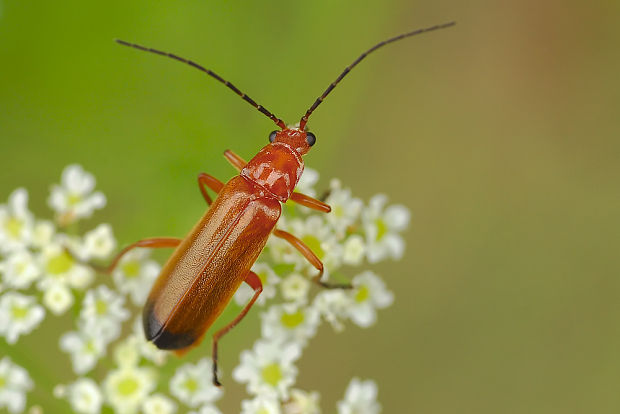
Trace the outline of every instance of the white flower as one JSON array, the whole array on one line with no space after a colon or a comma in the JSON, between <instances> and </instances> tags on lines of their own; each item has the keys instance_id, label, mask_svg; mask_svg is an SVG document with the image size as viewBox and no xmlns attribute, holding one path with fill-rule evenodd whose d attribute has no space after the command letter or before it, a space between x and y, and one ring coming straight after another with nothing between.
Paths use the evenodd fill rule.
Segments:
<instances>
[{"instance_id":1,"label":"white flower","mask_svg":"<svg viewBox=\"0 0 620 414\"><path fill-rule=\"evenodd\" d=\"M377 396L378 390L375 382L371 380L361 381L357 378L353 378L346 390L345 399L338 402L338 414L377 414L381 412L381 406L377 401Z\"/></svg>"},{"instance_id":2,"label":"white flower","mask_svg":"<svg viewBox=\"0 0 620 414\"><path fill-rule=\"evenodd\" d=\"M340 238L344 237L349 226L353 225L358 219L363 207L363 203L359 198L354 198L351 194L351 190L347 188L343 189L339 180L333 179L330 184L330 193L326 200L327 204L331 205L332 211L326 215L326 219L336 231Z\"/></svg>"},{"instance_id":3,"label":"white flower","mask_svg":"<svg viewBox=\"0 0 620 414\"><path fill-rule=\"evenodd\" d=\"M303 346L307 343L308 339L314 336L319 322L319 312L313 307L303 307L292 303L271 306L268 311L261 314L262 322L262 337L271 341L278 341L282 343L292 341L296 342Z\"/></svg>"},{"instance_id":4,"label":"white flower","mask_svg":"<svg viewBox=\"0 0 620 414\"><path fill-rule=\"evenodd\" d=\"M108 342L117 338L120 333L122 321L126 320L129 316L129 312L123 307L124 303L124 298L104 285L101 285L96 288L88 291L83 302L80 314L81 321L85 329L96 330L100 332Z\"/></svg>"},{"instance_id":5,"label":"white flower","mask_svg":"<svg viewBox=\"0 0 620 414\"><path fill-rule=\"evenodd\" d=\"M45 314L44 308L36 303L35 298L14 292L5 292L0 298L0 335L4 336L9 344L15 344L20 335L27 334L37 327L43 319Z\"/></svg>"},{"instance_id":6,"label":"white flower","mask_svg":"<svg viewBox=\"0 0 620 414\"><path fill-rule=\"evenodd\" d=\"M101 224L84 236L84 244L81 250L83 260L88 260L92 258L102 259L108 257L112 252L116 246L116 242L113 235L111 226L108 224Z\"/></svg>"},{"instance_id":7,"label":"white flower","mask_svg":"<svg viewBox=\"0 0 620 414\"><path fill-rule=\"evenodd\" d=\"M37 248L41 249L46 245L52 242L56 231L55 226L51 221L43 220L37 220L33 228L32 245Z\"/></svg>"},{"instance_id":8,"label":"white flower","mask_svg":"<svg viewBox=\"0 0 620 414\"><path fill-rule=\"evenodd\" d=\"M28 410L27 414L43 414L43 408L39 405L32 405Z\"/></svg>"},{"instance_id":9,"label":"white flower","mask_svg":"<svg viewBox=\"0 0 620 414\"><path fill-rule=\"evenodd\" d=\"M280 403L278 399L274 396L267 395L265 396L259 395L252 400L242 400L241 414L281 414Z\"/></svg>"},{"instance_id":10,"label":"white flower","mask_svg":"<svg viewBox=\"0 0 620 414\"><path fill-rule=\"evenodd\" d=\"M138 337L138 345L140 353L143 357L152 362L156 365L159 366L163 365L166 361L170 353L164 350L159 349L156 345L151 342L146 340L143 332Z\"/></svg>"},{"instance_id":11,"label":"white flower","mask_svg":"<svg viewBox=\"0 0 620 414\"><path fill-rule=\"evenodd\" d=\"M95 382L89 378L79 378L77 381L67 387L67 397L74 411L80 414L99 414L101 410L101 406L103 401L103 397L100 390Z\"/></svg>"},{"instance_id":12,"label":"white flower","mask_svg":"<svg viewBox=\"0 0 620 414\"><path fill-rule=\"evenodd\" d=\"M41 272L29 250L25 249L21 250L16 250L10 253L4 261L0 262L0 272L3 276L3 280L7 287L18 289L26 289L40 276Z\"/></svg>"},{"instance_id":13,"label":"white flower","mask_svg":"<svg viewBox=\"0 0 620 414\"><path fill-rule=\"evenodd\" d=\"M43 272L43 278L36 284L40 290L44 290L55 284L59 283L66 284L76 289L85 289L92 281L94 277L94 272L90 267L80 264L76 260L67 250L68 245L72 243L69 239L60 237L53 242L44 246L39 256L40 266Z\"/></svg>"},{"instance_id":14,"label":"white flower","mask_svg":"<svg viewBox=\"0 0 620 414\"><path fill-rule=\"evenodd\" d=\"M115 413L126 414L136 413L146 398L154 389L156 385L156 373L152 368L142 367L123 367L109 372L103 383L104 394L108 403L114 408Z\"/></svg>"},{"instance_id":15,"label":"white flower","mask_svg":"<svg viewBox=\"0 0 620 414\"><path fill-rule=\"evenodd\" d=\"M17 249L24 249L30 244L32 236L33 221L33 217L27 207L28 197L27 191L23 188L18 188L9 196L8 205L0 205L0 252L7 253Z\"/></svg>"},{"instance_id":16,"label":"white flower","mask_svg":"<svg viewBox=\"0 0 620 414\"><path fill-rule=\"evenodd\" d=\"M95 186L95 179L93 175L84 171L81 166L74 164L66 167L63 171L61 179L61 185L53 185L48 203L58 216L58 222L62 225L67 225L78 219L90 217L95 209L99 209L105 206L106 200L105 196L100 192L92 192Z\"/></svg>"},{"instance_id":17,"label":"white flower","mask_svg":"<svg viewBox=\"0 0 620 414\"><path fill-rule=\"evenodd\" d=\"M245 350L240 354L241 364L234 369L233 378L238 382L247 383L247 392L256 395L271 395L286 399L288 395L288 388L294 383L297 373L297 368L292 364L301 356L301 346L295 343L282 344L260 340L255 343L252 351Z\"/></svg>"},{"instance_id":18,"label":"white flower","mask_svg":"<svg viewBox=\"0 0 620 414\"><path fill-rule=\"evenodd\" d=\"M206 358L203 358L195 364L188 363L178 368L170 382L170 391L172 395L189 406L194 408L206 404L212 404L222 396L222 390L212 384L212 361Z\"/></svg>"},{"instance_id":19,"label":"white flower","mask_svg":"<svg viewBox=\"0 0 620 414\"><path fill-rule=\"evenodd\" d=\"M216 407L212 405L204 405L197 411L192 411L187 414L222 414L220 410Z\"/></svg>"},{"instance_id":20,"label":"white flower","mask_svg":"<svg viewBox=\"0 0 620 414\"><path fill-rule=\"evenodd\" d=\"M98 359L104 355L105 351L106 343L103 337L95 330L91 331L87 331L69 332L64 334L60 339L60 348L64 351L70 354L74 372L79 375L83 374L91 370L96 364Z\"/></svg>"},{"instance_id":21,"label":"white flower","mask_svg":"<svg viewBox=\"0 0 620 414\"><path fill-rule=\"evenodd\" d=\"M318 293L313 301L313 305L324 319L329 322L336 331L342 331L344 327L343 321L347 319L349 315L349 311L348 309L352 301L351 297L342 289L325 289Z\"/></svg>"},{"instance_id":22,"label":"white flower","mask_svg":"<svg viewBox=\"0 0 620 414\"><path fill-rule=\"evenodd\" d=\"M118 366L123 367L128 367L137 366L140 360L140 357L138 343L138 338L134 335L130 335L123 340L115 347L114 354L114 359Z\"/></svg>"},{"instance_id":23,"label":"white flower","mask_svg":"<svg viewBox=\"0 0 620 414\"><path fill-rule=\"evenodd\" d=\"M391 305L394 299L392 292L388 291L383 281L375 274L371 271L365 271L352 279L353 290L349 292L352 298L352 302L348 308L348 312L350 317L354 323L361 327L368 327L375 323L376 319L376 308L385 308Z\"/></svg>"},{"instance_id":24,"label":"white flower","mask_svg":"<svg viewBox=\"0 0 620 414\"><path fill-rule=\"evenodd\" d=\"M159 349L151 342L146 340L143 327L142 317L140 316L135 319L133 326L133 337L136 338L138 350L142 356L155 364L159 366L163 365L166 361L170 353L164 350Z\"/></svg>"},{"instance_id":25,"label":"white flower","mask_svg":"<svg viewBox=\"0 0 620 414\"><path fill-rule=\"evenodd\" d=\"M360 235L354 234L347 238L344 244L343 263L350 265L360 265L365 255L366 251L366 246L363 239Z\"/></svg>"},{"instance_id":26,"label":"white flower","mask_svg":"<svg viewBox=\"0 0 620 414\"><path fill-rule=\"evenodd\" d=\"M12 362L9 357L4 356L0 361L0 407L6 407L9 413L20 413L24 410L26 399L26 392L33 388L33 382L26 370Z\"/></svg>"},{"instance_id":27,"label":"white flower","mask_svg":"<svg viewBox=\"0 0 620 414\"><path fill-rule=\"evenodd\" d=\"M290 398L284 405L284 414L320 414L321 410L320 411L319 400L320 396L318 392L315 391L311 392L307 392L297 389L292 389Z\"/></svg>"},{"instance_id":28,"label":"white flower","mask_svg":"<svg viewBox=\"0 0 620 414\"><path fill-rule=\"evenodd\" d=\"M319 177L319 172L309 167L305 167L302 175L296 186L295 191L314 197L316 193L315 192L314 187L318 181Z\"/></svg>"},{"instance_id":29,"label":"white flower","mask_svg":"<svg viewBox=\"0 0 620 414\"><path fill-rule=\"evenodd\" d=\"M257 275L261 281L263 289L256 302L255 303L262 306L267 300L273 298L276 293L276 286L280 280L278 276L274 272L269 265L262 263L255 263L252 269ZM243 306L247 304L254 294L254 290L246 283L242 283L242 284L237 291L234 296L235 301L238 305Z\"/></svg>"},{"instance_id":30,"label":"white flower","mask_svg":"<svg viewBox=\"0 0 620 414\"><path fill-rule=\"evenodd\" d=\"M73 303L74 299L73 295L68 287L61 283L54 283L45 290L43 297L43 303L50 311L56 315L60 315L65 313Z\"/></svg>"},{"instance_id":31,"label":"white flower","mask_svg":"<svg viewBox=\"0 0 620 414\"><path fill-rule=\"evenodd\" d=\"M367 255L369 262L374 263L379 261L389 256L395 259L400 259L404 251L404 242L398 233L404 230L408 225L410 214L408 209L401 205L392 205L388 207L383 211L384 206L387 201L387 197L381 193L371 198L369 205L363 212L362 216L368 244L367 249Z\"/></svg>"},{"instance_id":32,"label":"white flower","mask_svg":"<svg viewBox=\"0 0 620 414\"><path fill-rule=\"evenodd\" d=\"M172 414L176 412L176 405L174 401L167 397L162 394L153 394L145 399L142 404L142 412L145 414Z\"/></svg>"},{"instance_id":33,"label":"white flower","mask_svg":"<svg viewBox=\"0 0 620 414\"><path fill-rule=\"evenodd\" d=\"M280 287L282 295L285 300L297 303L306 303L311 282L308 278L296 273L292 273L281 282Z\"/></svg>"},{"instance_id":34,"label":"white flower","mask_svg":"<svg viewBox=\"0 0 620 414\"><path fill-rule=\"evenodd\" d=\"M160 272L160 267L158 263L152 260L147 260L151 253L146 249L136 249L130 251L122 257L112 275L113 279L118 290L125 294L129 294L133 303L139 306L143 306L145 302L150 288Z\"/></svg>"}]
</instances>

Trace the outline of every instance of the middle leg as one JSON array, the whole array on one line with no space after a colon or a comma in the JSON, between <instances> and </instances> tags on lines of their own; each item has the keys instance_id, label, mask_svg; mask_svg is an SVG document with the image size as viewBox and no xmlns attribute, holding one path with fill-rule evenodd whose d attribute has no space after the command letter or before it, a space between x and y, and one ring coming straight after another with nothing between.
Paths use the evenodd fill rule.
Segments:
<instances>
[{"instance_id":1,"label":"middle leg","mask_svg":"<svg viewBox=\"0 0 620 414\"><path fill-rule=\"evenodd\" d=\"M88 265L92 267L96 270L103 273L111 274L117 266L122 257L130 251L137 247L146 248L173 248L178 246L182 241L182 239L178 238L159 237L157 238L143 239L127 246L119 252L108 266L100 266L89 263Z\"/></svg>"},{"instance_id":2,"label":"middle leg","mask_svg":"<svg viewBox=\"0 0 620 414\"><path fill-rule=\"evenodd\" d=\"M208 205L212 205L212 201L210 197L207 192L207 187L209 188L217 194L223 188L224 184L216 178L208 174L204 173L200 173L198 176L198 182L200 190Z\"/></svg>"},{"instance_id":3,"label":"middle leg","mask_svg":"<svg viewBox=\"0 0 620 414\"><path fill-rule=\"evenodd\" d=\"M319 272L319 273L312 278L312 281L325 288L332 289L352 289L352 284L340 284L328 283L321 280L321 278L324 272L324 268L323 264L313 251L302 241L290 233L282 230L275 229L273 232L274 236L279 237L287 241L301 253Z\"/></svg>"}]
</instances>

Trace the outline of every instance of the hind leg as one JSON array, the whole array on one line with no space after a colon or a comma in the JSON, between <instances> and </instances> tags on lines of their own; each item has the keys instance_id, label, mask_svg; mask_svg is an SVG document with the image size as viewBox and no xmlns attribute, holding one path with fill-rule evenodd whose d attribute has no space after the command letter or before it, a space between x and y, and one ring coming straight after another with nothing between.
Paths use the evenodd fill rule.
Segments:
<instances>
[{"instance_id":1,"label":"hind leg","mask_svg":"<svg viewBox=\"0 0 620 414\"><path fill-rule=\"evenodd\" d=\"M213 384L219 387L221 384L218 379L217 374L218 341L242 320L253 305L262 291L262 284L259 277L253 271L249 271L244 281L254 290L254 295L248 303L234 320L214 334L213 339L213 347L212 351L213 365Z\"/></svg>"}]
</instances>

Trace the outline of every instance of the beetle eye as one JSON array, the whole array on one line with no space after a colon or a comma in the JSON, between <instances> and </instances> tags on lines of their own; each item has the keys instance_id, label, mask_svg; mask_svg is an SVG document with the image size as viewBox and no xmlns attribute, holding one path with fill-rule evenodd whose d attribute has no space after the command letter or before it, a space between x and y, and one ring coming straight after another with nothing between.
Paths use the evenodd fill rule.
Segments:
<instances>
[{"instance_id":1,"label":"beetle eye","mask_svg":"<svg viewBox=\"0 0 620 414\"><path fill-rule=\"evenodd\" d=\"M272 144L274 142L278 131L272 131L269 135L269 140Z\"/></svg>"},{"instance_id":2,"label":"beetle eye","mask_svg":"<svg viewBox=\"0 0 620 414\"><path fill-rule=\"evenodd\" d=\"M313 146L315 144L316 140L316 138L314 134L310 132L307 132L306 135L306 140L309 146Z\"/></svg>"}]
</instances>

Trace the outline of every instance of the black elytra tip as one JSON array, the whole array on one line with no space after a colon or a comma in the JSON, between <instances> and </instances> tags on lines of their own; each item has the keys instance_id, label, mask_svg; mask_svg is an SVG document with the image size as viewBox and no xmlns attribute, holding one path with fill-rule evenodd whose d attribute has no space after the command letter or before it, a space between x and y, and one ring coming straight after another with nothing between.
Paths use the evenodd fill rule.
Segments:
<instances>
[{"instance_id":1,"label":"black elytra tip","mask_svg":"<svg viewBox=\"0 0 620 414\"><path fill-rule=\"evenodd\" d=\"M160 349L167 350L177 350L189 347L195 343L197 339L194 334L190 332L180 333L174 333L166 330L163 324L159 321L154 312L152 304L146 303L143 313L143 326L146 339L150 341Z\"/></svg>"}]
</instances>

